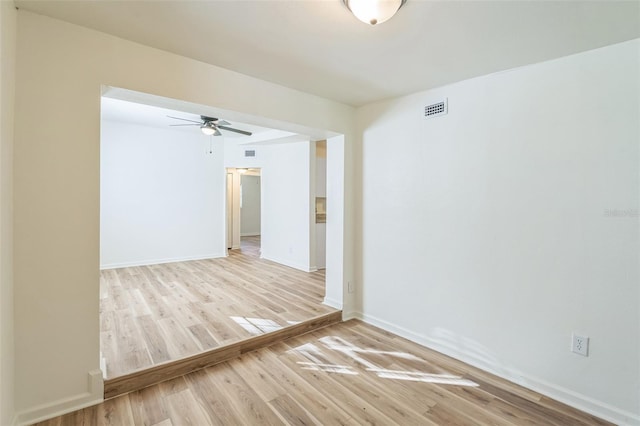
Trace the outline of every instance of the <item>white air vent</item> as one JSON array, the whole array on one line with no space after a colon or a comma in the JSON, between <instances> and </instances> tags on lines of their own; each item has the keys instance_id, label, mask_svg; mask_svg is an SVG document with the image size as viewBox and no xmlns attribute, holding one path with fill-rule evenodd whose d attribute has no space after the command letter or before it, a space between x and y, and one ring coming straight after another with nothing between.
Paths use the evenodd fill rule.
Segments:
<instances>
[{"instance_id":1,"label":"white air vent","mask_svg":"<svg viewBox=\"0 0 640 426\"><path fill-rule=\"evenodd\" d=\"M244 156L247 157L255 157L256 155L256 154L255 150L245 150L244 152Z\"/></svg>"},{"instance_id":2,"label":"white air vent","mask_svg":"<svg viewBox=\"0 0 640 426\"><path fill-rule=\"evenodd\" d=\"M447 114L448 110L448 101L446 97L444 100L425 106L424 113L425 118L431 118Z\"/></svg>"}]
</instances>

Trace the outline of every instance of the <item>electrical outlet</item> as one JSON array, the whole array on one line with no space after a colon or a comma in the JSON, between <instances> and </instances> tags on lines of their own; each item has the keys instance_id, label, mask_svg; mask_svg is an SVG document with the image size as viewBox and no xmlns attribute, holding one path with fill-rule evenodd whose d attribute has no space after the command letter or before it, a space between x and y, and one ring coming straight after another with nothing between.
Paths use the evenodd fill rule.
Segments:
<instances>
[{"instance_id":1,"label":"electrical outlet","mask_svg":"<svg viewBox=\"0 0 640 426\"><path fill-rule=\"evenodd\" d=\"M354 291L354 286L352 281L348 281L348 293L353 293Z\"/></svg>"},{"instance_id":2,"label":"electrical outlet","mask_svg":"<svg viewBox=\"0 0 640 426\"><path fill-rule=\"evenodd\" d=\"M572 343L571 350L575 353L584 356L588 356L589 337L572 334Z\"/></svg>"}]
</instances>

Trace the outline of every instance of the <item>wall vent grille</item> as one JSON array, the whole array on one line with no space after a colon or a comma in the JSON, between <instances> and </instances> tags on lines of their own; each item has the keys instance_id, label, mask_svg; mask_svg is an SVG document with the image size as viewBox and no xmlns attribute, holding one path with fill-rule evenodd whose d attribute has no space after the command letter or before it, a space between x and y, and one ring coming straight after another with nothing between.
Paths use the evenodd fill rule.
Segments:
<instances>
[{"instance_id":1,"label":"wall vent grille","mask_svg":"<svg viewBox=\"0 0 640 426\"><path fill-rule=\"evenodd\" d=\"M244 156L247 157L255 157L256 155L256 151L254 150L245 150L244 152Z\"/></svg>"},{"instance_id":2,"label":"wall vent grille","mask_svg":"<svg viewBox=\"0 0 640 426\"><path fill-rule=\"evenodd\" d=\"M448 102L446 98L444 100L425 106L424 113L425 118L431 118L447 114L448 110Z\"/></svg>"}]
</instances>

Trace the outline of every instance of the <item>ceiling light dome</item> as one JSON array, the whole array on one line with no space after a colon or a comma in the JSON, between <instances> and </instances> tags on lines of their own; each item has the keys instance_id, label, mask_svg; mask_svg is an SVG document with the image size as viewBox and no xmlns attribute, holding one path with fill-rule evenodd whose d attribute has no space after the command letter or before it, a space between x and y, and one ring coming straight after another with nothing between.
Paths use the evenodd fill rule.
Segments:
<instances>
[{"instance_id":1,"label":"ceiling light dome","mask_svg":"<svg viewBox=\"0 0 640 426\"><path fill-rule=\"evenodd\" d=\"M386 21L393 17L398 10L403 6L406 0L342 0L345 4L356 17L363 22L371 25L375 25Z\"/></svg>"},{"instance_id":2,"label":"ceiling light dome","mask_svg":"<svg viewBox=\"0 0 640 426\"><path fill-rule=\"evenodd\" d=\"M214 135L216 136L220 136L221 134L217 128L212 122L208 121L203 124L200 126L202 133L208 136Z\"/></svg>"}]
</instances>

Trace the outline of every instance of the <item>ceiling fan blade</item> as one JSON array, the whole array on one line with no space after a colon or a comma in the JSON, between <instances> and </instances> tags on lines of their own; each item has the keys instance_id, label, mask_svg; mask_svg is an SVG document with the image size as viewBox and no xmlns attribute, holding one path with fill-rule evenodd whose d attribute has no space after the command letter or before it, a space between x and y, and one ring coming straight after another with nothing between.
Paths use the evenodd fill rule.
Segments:
<instances>
[{"instance_id":1,"label":"ceiling fan blade","mask_svg":"<svg viewBox=\"0 0 640 426\"><path fill-rule=\"evenodd\" d=\"M230 123L225 120L219 120L215 122L216 125L220 125L227 126L231 124L232 123Z\"/></svg>"},{"instance_id":2,"label":"ceiling fan blade","mask_svg":"<svg viewBox=\"0 0 640 426\"><path fill-rule=\"evenodd\" d=\"M189 121L193 123L202 124L200 121L193 121L195 120L186 119L178 117L170 116L167 115L167 117L174 119L182 120L185 121Z\"/></svg>"},{"instance_id":3,"label":"ceiling fan blade","mask_svg":"<svg viewBox=\"0 0 640 426\"><path fill-rule=\"evenodd\" d=\"M180 124L168 125L172 127L177 126L199 126L200 124L201 123L198 123L194 124Z\"/></svg>"},{"instance_id":4,"label":"ceiling fan blade","mask_svg":"<svg viewBox=\"0 0 640 426\"><path fill-rule=\"evenodd\" d=\"M216 127L219 127L217 128L221 129L237 133L249 136L253 135L252 134L252 133L247 131L236 129L221 125L220 125Z\"/></svg>"}]
</instances>

